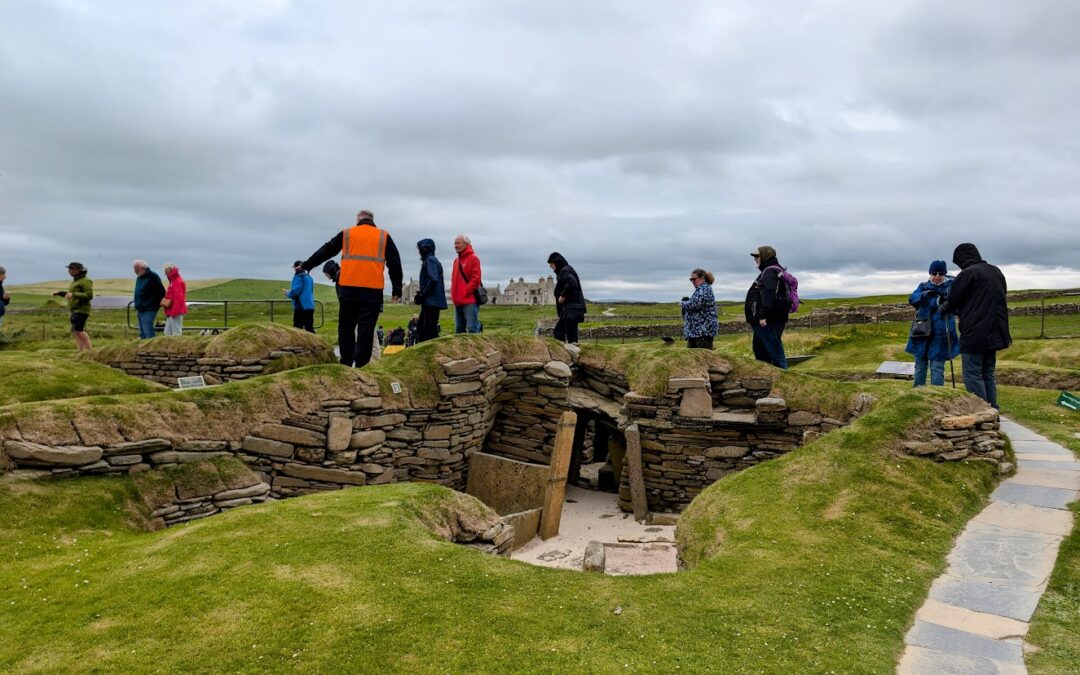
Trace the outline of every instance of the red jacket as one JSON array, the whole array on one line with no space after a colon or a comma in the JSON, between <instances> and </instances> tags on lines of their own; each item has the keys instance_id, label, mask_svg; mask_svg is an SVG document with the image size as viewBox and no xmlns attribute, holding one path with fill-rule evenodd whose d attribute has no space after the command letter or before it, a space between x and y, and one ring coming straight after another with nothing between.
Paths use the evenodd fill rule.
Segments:
<instances>
[{"instance_id":1,"label":"red jacket","mask_svg":"<svg viewBox=\"0 0 1080 675\"><path fill-rule=\"evenodd\" d=\"M169 286L164 297L172 302L170 305L163 310L166 317L173 317L183 315L187 313L186 297L186 283L180 275L178 268L174 268L168 271L167 277L169 281Z\"/></svg>"},{"instance_id":2,"label":"red jacket","mask_svg":"<svg viewBox=\"0 0 1080 675\"><path fill-rule=\"evenodd\" d=\"M458 256L453 265L451 284L451 297L454 305L461 306L476 303L474 293L482 285L481 267L479 259L474 252L472 246L468 243Z\"/></svg>"}]
</instances>

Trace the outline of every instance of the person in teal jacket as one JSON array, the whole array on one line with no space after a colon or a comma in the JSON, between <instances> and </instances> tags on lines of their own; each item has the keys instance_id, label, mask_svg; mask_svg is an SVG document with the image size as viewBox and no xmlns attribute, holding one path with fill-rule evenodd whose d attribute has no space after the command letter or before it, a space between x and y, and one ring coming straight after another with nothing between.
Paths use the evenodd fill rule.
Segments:
<instances>
[{"instance_id":1,"label":"person in teal jacket","mask_svg":"<svg viewBox=\"0 0 1080 675\"><path fill-rule=\"evenodd\" d=\"M302 260L293 262L294 275L290 289L284 294L293 301L293 326L314 334L314 312L315 308L314 291L314 282L311 276L302 266Z\"/></svg>"},{"instance_id":2,"label":"person in teal jacket","mask_svg":"<svg viewBox=\"0 0 1080 675\"><path fill-rule=\"evenodd\" d=\"M955 358L959 353L959 343L954 318L939 311L938 307L945 302L954 279L947 275L947 266L944 260L934 260L929 267L930 278L918 286L909 298L909 302L917 311L917 319L931 319L931 334L926 337L915 337L910 335L905 351L914 356L916 361L914 381L914 387L925 386L928 369L932 385L944 385L944 362Z\"/></svg>"}]
</instances>

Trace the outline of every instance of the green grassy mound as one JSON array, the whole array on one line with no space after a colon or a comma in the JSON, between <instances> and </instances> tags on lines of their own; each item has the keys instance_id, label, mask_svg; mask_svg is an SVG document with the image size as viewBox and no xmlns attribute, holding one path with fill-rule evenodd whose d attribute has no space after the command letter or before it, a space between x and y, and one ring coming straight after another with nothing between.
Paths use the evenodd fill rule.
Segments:
<instances>
[{"instance_id":1,"label":"green grassy mound","mask_svg":"<svg viewBox=\"0 0 1080 675\"><path fill-rule=\"evenodd\" d=\"M164 387L127 375L120 371L95 363L75 359L69 354L45 352L0 352L0 407L19 403L104 395L135 394L162 391Z\"/></svg>"},{"instance_id":2,"label":"green grassy mound","mask_svg":"<svg viewBox=\"0 0 1080 675\"><path fill-rule=\"evenodd\" d=\"M677 534L691 570L673 575L618 578L533 567L446 543L425 524L459 512L468 498L428 484L403 484L352 489L244 508L161 532L139 532L146 516L129 479L88 479L35 483L0 479L0 558L0 621L8 638L0 642L0 670L68 670L90 664L100 670L229 671L543 671L547 672L696 671L891 672L906 630L959 530L982 506L996 481L988 465L940 464L893 454L905 428L930 415L944 394L896 393L850 427L781 458L724 479L701 495L685 516Z\"/></svg>"}]
</instances>

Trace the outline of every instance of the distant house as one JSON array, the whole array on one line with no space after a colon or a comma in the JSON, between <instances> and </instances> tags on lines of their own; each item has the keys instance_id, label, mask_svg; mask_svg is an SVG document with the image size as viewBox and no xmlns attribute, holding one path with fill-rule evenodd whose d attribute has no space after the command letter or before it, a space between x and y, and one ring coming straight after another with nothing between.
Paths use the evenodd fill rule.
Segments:
<instances>
[{"instance_id":1,"label":"distant house","mask_svg":"<svg viewBox=\"0 0 1080 675\"><path fill-rule=\"evenodd\" d=\"M510 280L503 294L505 304L520 305L555 305L555 298L554 294L555 282L552 276L538 278L538 283L527 282L521 277L516 281Z\"/></svg>"},{"instance_id":2,"label":"distant house","mask_svg":"<svg viewBox=\"0 0 1080 675\"><path fill-rule=\"evenodd\" d=\"M409 282L403 287L402 294L402 298L406 303L410 303L419 289L419 283L410 277ZM494 287L484 286L487 291L490 304L503 304L503 293L498 284ZM445 296L448 307L453 307L450 291L451 287L448 279L445 284Z\"/></svg>"}]
</instances>

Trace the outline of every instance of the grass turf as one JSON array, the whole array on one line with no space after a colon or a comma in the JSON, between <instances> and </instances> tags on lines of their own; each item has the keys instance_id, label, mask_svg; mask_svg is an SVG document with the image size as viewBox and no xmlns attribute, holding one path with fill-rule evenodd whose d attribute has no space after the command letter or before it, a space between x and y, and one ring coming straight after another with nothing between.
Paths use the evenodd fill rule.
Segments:
<instances>
[{"instance_id":1,"label":"grass turf","mask_svg":"<svg viewBox=\"0 0 1080 675\"><path fill-rule=\"evenodd\" d=\"M16 351L12 352L0 352L0 371L3 375L3 384L0 388L0 407L19 403L101 395L134 394L161 391L163 387L99 364L74 359L71 353L35 352Z\"/></svg>"},{"instance_id":2,"label":"grass turf","mask_svg":"<svg viewBox=\"0 0 1080 675\"><path fill-rule=\"evenodd\" d=\"M666 576L617 578L540 568L483 555L439 540L421 525L422 515L463 497L432 485L406 484L351 489L241 509L162 532L146 533L135 530L143 517L128 479L83 479L40 483L0 480L0 510L11 515L0 522L0 621L8 638L0 643L0 668L17 672L85 668L101 670L294 671L695 671L891 671L902 648L902 637L960 528L980 509L995 481L987 465L937 464L892 453L906 426L930 414L935 394L903 391L851 426L786 456L724 479L703 493L683 518L678 537L692 570Z\"/></svg>"}]
</instances>

